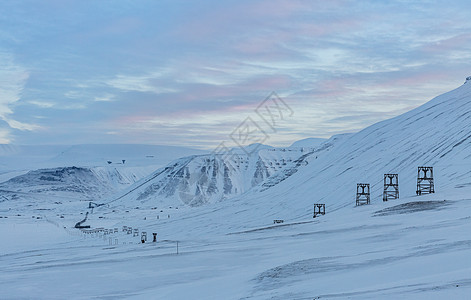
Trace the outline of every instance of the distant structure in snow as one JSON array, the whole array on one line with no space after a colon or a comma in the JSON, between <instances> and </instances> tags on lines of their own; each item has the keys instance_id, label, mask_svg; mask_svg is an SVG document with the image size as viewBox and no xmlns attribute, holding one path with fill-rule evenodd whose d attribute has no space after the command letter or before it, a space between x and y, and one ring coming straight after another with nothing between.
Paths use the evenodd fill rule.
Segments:
<instances>
[{"instance_id":1,"label":"distant structure in snow","mask_svg":"<svg viewBox=\"0 0 471 300\"><path fill-rule=\"evenodd\" d=\"M427 167L419 166L418 168L417 185L417 189L416 194L419 195L425 194L434 193L434 186L433 171L433 167Z\"/></svg>"},{"instance_id":2,"label":"distant structure in snow","mask_svg":"<svg viewBox=\"0 0 471 300\"><path fill-rule=\"evenodd\" d=\"M141 232L141 243L145 243L147 240L147 232L143 232L145 231Z\"/></svg>"},{"instance_id":3,"label":"distant structure in snow","mask_svg":"<svg viewBox=\"0 0 471 300\"><path fill-rule=\"evenodd\" d=\"M94 209L92 208L98 207L104 205L104 204L95 203L93 202L89 202L89 206L87 207L90 209Z\"/></svg>"},{"instance_id":4,"label":"distant structure in snow","mask_svg":"<svg viewBox=\"0 0 471 300\"><path fill-rule=\"evenodd\" d=\"M81 221L80 221L75 224L75 228L80 229L90 228L90 226L88 225L81 225L86 222L88 216L88 212L87 211L85 218Z\"/></svg>"},{"instance_id":5,"label":"distant structure in snow","mask_svg":"<svg viewBox=\"0 0 471 300\"><path fill-rule=\"evenodd\" d=\"M468 78L467 76L465 83L468 83L466 82L471 81L471 76L469 76Z\"/></svg>"},{"instance_id":6,"label":"distant structure in snow","mask_svg":"<svg viewBox=\"0 0 471 300\"><path fill-rule=\"evenodd\" d=\"M398 176L398 174L384 174L384 186L383 197L383 201L387 201L391 199L398 199L399 197Z\"/></svg>"},{"instance_id":7,"label":"distant structure in snow","mask_svg":"<svg viewBox=\"0 0 471 300\"><path fill-rule=\"evenodd\" d=\"M316 218L318 214L319 215L325 215L325 204L314 204L314 211L313 218Z\"/></svg>"},{"instance_id":8,"label":"distant structure in snow","mask_svg":"<svg viewBox=\"0 0 471 300\"><path fill-rule=\"evenodd\" d=\"M356 206L367 204L370 204L370 185L365 183L358 183L357 185L356 202Z\"/></svg>"}]
</instances>

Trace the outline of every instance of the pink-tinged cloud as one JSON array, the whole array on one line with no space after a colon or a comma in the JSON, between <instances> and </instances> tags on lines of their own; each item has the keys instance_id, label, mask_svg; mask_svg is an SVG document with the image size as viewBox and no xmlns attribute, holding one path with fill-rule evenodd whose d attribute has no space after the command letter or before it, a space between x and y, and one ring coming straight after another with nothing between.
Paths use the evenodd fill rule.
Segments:
<instances>
[{"instance_id":1,"label":"pink-tinged cloud","mask_svg":"<svg viewBox=\"0 0 471 300\"><path fill-rule=\"evenodd\" d=\"M319 130L318 135L351 130L350 125L359 128L379 116L384 118L461 84L470 69L471 22L467 13L470 3L456 0L453 5L427 2L354 1L269 0L203 1L151 1L145 4L118 2L112 6L102 1L94 1L92 7L79 1L46 3L9 1L9 14L2 15L0 61L2 66L1 51L10 50L16 62L32 73L22 84L16 87L9 74L0 89L11 91L13 96L0 98L0 116L9 122L1 121L6 129L2 134L30 144L42 142L45 136L41 130L30 132L21 129L34 128L20 122L34 122L49 129L48 142L55 143L92 138L99 140L103 135L95 124L104 124L107 132L135 134L113 135L125 141L149 135L164 136L169 141L177 141L178 130L193 134L204 127L206 135L220 136L220 130L247 117L270 92L275 91L295 108L297 121L286 130L313 134L311 130ZM330 118L322 124L311 116L319 112ZM350 113L352 107L364 110ZM44 119L35 119L33 115L41 115ZM67 106L71 111L58 110ZM356 120L346 122L349 117Z\"/></svg>"}]
</instances>

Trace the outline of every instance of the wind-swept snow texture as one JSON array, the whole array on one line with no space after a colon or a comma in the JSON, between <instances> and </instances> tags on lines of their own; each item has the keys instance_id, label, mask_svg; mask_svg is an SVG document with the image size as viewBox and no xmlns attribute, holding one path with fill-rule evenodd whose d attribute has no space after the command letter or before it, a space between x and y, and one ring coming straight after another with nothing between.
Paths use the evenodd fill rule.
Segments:
<instances>
[{"instance_id":1,"label":"wind-swept snow texture","mask_svg":"<svg viewBox=\"0 0 471 300\"><path fill-rule=\"evenodd\" d=\"M85 234L70 228L90 211L81 201L59 201L51 195L30 192L28 198L0 199L0 285L1 297L8 299L40 298L45 299L394 299L469 299L471 292L471 166L468 162L471 156L471 85L467 83L459 88L436 98L424 105L398 117L378 123L355 134L336 136L305 152L278 149L263 149L250 155L237 155L230 159L212 155L192 156L177 160L130 186L125 191L109 197L108 204L93 209L85 223L93 228L120 228L113 235ZM415 196L417 166L434 166L436 194ZM384 173L399 173L400 199L383 202L381 193ZM357 182L370 183L372 188L371 204L355 207L355 192ZM158 233L158 242L141 244L139 239L121 231L122 226L131 226L141 232ZM326 203L326 215L312 219L313 203ZM270 163L286 161L272 170ZM274 225L274 219L285 221Z\"/></svg>"}]
</instances>

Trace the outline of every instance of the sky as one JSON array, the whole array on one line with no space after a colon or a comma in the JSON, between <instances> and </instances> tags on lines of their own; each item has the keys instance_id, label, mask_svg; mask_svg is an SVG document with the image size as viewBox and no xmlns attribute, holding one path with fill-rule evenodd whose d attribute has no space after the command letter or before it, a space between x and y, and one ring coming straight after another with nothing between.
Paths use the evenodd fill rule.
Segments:
<instances>
[{"instance_id":1,"label":"sky","mask_svg":"<svg viewBox=\"0 0 471 300\"><path fill-rule=\"evenodd\" d=\"M2 0L0 4L0 144L144 144L187 146L206 149L257 142L284 147L297 140L309 137L327 138L335 134L358 131L376 122L393 117L416 107L438 95L460 86L471 73L471 4L467 1L363 1L239 0L235 1L123 0L103 1L89 0L46 0L42 1Z\"/></svg>"}]
</instances>

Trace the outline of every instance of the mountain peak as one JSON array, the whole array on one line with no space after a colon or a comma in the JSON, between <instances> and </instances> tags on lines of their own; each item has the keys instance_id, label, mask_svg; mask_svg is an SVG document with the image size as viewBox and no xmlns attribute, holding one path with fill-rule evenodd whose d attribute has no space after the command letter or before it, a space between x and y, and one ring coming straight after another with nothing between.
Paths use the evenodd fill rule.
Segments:
<instances>
[{"instance_id":1,"label":"mountain peak","mask_svg":"<svg viewBox=\"0 0 471 300\"><path fill-rule=\"evenodd\" d=\"M233 149L234 153L246 153L250 154L254 153L258 153L258 150L267 149L272 149L275 147L268 145L267 145L260 143L255 143L251 144L242 148L240 147L234 147Z\"/></svg>"}]
</instances>

